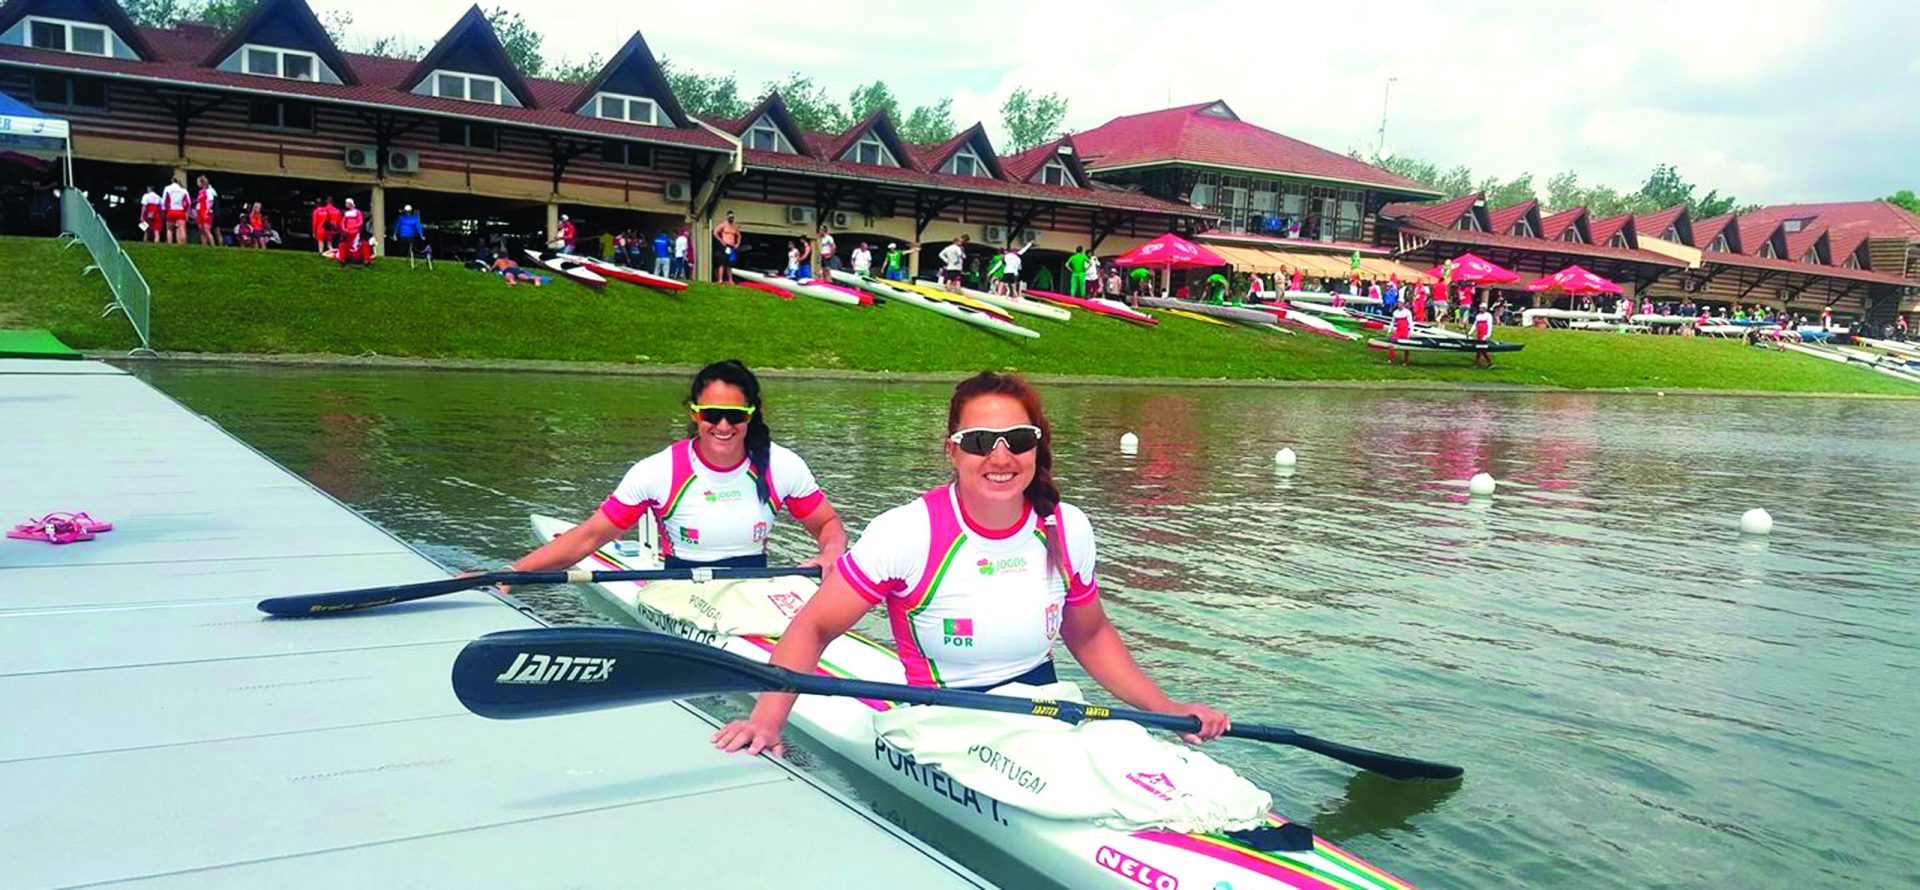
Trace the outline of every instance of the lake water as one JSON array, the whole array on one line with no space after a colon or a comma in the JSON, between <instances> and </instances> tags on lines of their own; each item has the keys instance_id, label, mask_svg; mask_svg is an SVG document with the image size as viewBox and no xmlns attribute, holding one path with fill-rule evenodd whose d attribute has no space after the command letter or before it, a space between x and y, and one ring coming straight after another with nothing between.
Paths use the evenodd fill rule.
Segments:
<instances>
[{"instance_id":1,"label":"lake water","mask_svg":"<svg viewBox=\"0 0 1920 890\"><path fill-rule=\"evenodd\" d=\"M1286 724L1334 740L1465 765L1462 783L1392 783L1301 752L1228 739L1208 750L1275 794L1276 808L1416 884L1435 887L1920 886L1920 403L1555 394L1398 394L1374 391L1047 386L1062 491L1094 517L1107 607L1147 669L1177 696L1211 700L1241 719ZM681 435L682 380L526 374L159 366L139 371L162 389L450 567L494 567L528 550L527 513L586 516L631 463ZM775 380L767 384L776 438L805 455L850 528L944 480L939 446L948 386ZM551 622L605 621L570 590L523 592ZM1741 537L1736 520L1753 505L1770 509L1778 525L1770 538ZM775 535L776 562L807 555L805 534L788 522ZM1469 499L1463 480L1482 469L1503 481L1495 498ZM1301 455L1293 475L1276 473L1271 454L1286 445ZM1128 430L1142 439L1137 455L1121 455L1115 443Z\"/></svg>"}]
</instances>

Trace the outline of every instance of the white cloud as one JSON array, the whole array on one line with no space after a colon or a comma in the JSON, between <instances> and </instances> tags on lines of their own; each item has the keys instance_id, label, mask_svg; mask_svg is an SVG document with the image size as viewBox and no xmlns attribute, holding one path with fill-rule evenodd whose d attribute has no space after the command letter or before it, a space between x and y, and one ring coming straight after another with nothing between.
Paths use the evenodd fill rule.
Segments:
<instances>
[{"instance_id":1,"label":"white cloud","mask_svg":"<svg viewBox=\"0 0 1920 890\"><path fill-rule=\"evenodd\" d=\"M1070 99L1069 128L1088 128L1122 114L1222 97L1250 121L1337 151L1374 146L1385 78L1395 76L1388 137L1396 152L1503 177L1532 171L1539 185L1559 170L1574 169L1587 181L1633 188L1657 162L1675 162L1690 180L1752 202L1872 197L1920 184L1910 148L1920 142L1919 4L1904 0L1841 0L1820 4L1702 0L1618 0L1554 4L1508 0L1413 0L1320 4L1197 0L1179 6L1151 0L1115 0L1089 7L982 0L962 5L857 1L823 5L746 0L688 8L659 2L583 8L528 0L489 0L516 10L544 35L550 59L608 55L635 29L643 31L654 50L698 71L737 71L744 93L798 69L841 97L857 84L884 78L909 106L952 95L957 123L985 120L999 143L998 107L1020 85ZM315 8L353 11L357 37L398 33L415 42L432 43L467 8L467 0L419 0L381 10L332 0L314 0Z\"/></svg>"}]
</instances>

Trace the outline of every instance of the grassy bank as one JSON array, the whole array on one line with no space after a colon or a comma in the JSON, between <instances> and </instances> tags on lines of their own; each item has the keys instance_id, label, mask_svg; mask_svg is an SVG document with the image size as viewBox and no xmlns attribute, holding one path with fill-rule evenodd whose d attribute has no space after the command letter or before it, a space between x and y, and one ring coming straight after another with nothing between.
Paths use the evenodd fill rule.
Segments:
<instances>
[{"instance_id":1,"label":"grassy bank","mask_svg":"<svg viewBox=\"0 0 1920 890\"><path fill-rule=\"evenodd\" d=\"M1754 350L1733 341L1504 329L1499 336L1527 344L1525 352L1502 355L1492 370L1473 369L1461 357L1420 355L1411 368L1388 366L1378 351L1313 335L1284 336L1169 317L1152 330L1080 312L1068 323L1021 319L1043 335L1037 340L1006 339L905 305L853 309L805 299L786 301L739 288L699 284L676 296L616 283L597 293L562 280L543 288L507 287L498 280L445 262L432 272L387 259L372 269L342 269L309 254L134 244L127 249L154 289L152 336L162 352L374 354L405 357L695 364L727 356L765 367L924 372L1009 368L1045 374L1149 377L1510 383L1575 388L1698 389L1920 395L1919 387L1805 356ZM0 327L43 327L80 349L125 349L135 342L124 319L98 317L109 295L98 277L79 277L87 255L43 239L0 238L0 263L15 271L15 283L0 294Z\"/></svg>"}]
</instances>

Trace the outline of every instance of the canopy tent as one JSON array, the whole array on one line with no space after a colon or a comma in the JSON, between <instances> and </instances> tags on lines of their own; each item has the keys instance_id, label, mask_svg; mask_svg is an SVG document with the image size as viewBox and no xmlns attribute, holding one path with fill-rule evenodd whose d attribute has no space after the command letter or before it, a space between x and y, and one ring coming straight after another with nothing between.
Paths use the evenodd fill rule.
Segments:
<instances>
[{"instance_id":1,"label":"canopy tent","mask_svg":"<svg viewBox=\"0 0 1920 890\"><path fill-rule=\"evenodd\" d=\"M1541 278L1527 285L1527 291L1538 293L1549 292L1573 295L1622 294L1623 288L1618 284L1608 280L1578 265L1572 265L1552 275Z\"/></svg>"},{"instance_id":2,"label":"canopy tent","mask_svg":"<svg viewBox=\"0 0 1920 890\"><path fill-rule=\"evenodd\" d=\"M5 93L0 93L0 153L18 154L36 158L62 159L63 184L72 186L72 162L69 124L66 120L50 116L33 108Z\"/></svg>"},{"instance_id":3,"label":"canopy tent","mask_svg":"<svg viewBox=\"0 0 1920 890\"><path fill-rule=\"evenodd\" d=\"M1437 279L1454 284L1467 284L1480 285L1513 283L1520 277L1517 273L1498 266L1472 253L1467 253L1427 271Z\"/></svg>"},{"instance_id":4,"label":"canopy tent","mask_svg":"<svg viewBox=\"0 0 1920 890\"><path fill-rule=\"evenodd\" d=\"M1124 266L1155 266L1167 268L1197 268L1227 266L1229 262L1212 251L1195 244L1171 232L1127 252L1115 260L1116 264Z\"/></svg>"}]
</instances>

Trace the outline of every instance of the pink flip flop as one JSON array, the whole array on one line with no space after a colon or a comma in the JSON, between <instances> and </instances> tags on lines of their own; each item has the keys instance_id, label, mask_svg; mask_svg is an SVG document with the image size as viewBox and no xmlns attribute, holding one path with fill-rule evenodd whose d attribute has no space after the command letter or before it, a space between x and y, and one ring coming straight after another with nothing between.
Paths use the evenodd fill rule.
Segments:
<instances>
[{"instance_id":1,"label":"pink flip flop","mask_svg":"<svg viewBox=\"0 0 1920 890\"><path fill-rule=\"evenodd\" d=\"M46 517L17 525L7 532L7 537L12 539L44 541L56 545L92 540L95 534L85 527L59 514L51 514Z\"/></svg>"}]
</instances>

